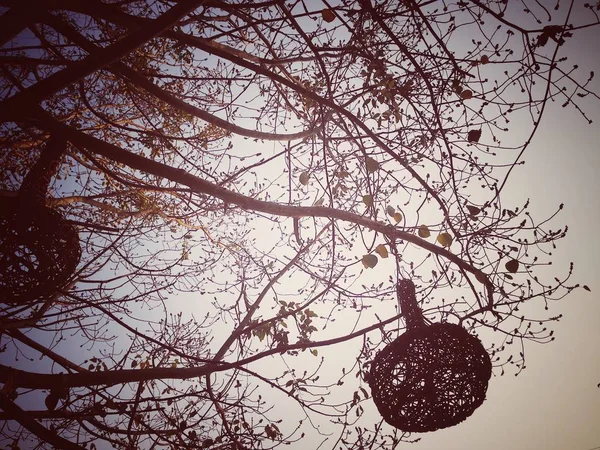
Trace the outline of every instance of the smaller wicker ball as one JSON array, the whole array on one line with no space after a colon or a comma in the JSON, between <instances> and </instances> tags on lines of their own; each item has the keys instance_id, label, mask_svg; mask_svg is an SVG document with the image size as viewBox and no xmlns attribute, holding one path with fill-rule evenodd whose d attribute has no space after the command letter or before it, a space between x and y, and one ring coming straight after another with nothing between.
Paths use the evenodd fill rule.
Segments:
<instances>
[{"instance_id":1,"label":"smaller wicker ball","mask_svg":"<svg viewBox=\"0 0 600 450\"><path fill-rule=\"evenodd\" d=\"M80 259L81 253L78 234L72 226L64 221L58 213L42 205L23 201L20 197L0 199L0 303L13 304L25 304L36 300L50 297L63 287L75 270Z\"/></svg>"},{"instance_id":2,"label":"smaller wicker ball","mask_svg":"<svg viewBox=\"0 0 600 450\"><path fill-rule=\"evenodd\" d=\"M458 325L443 323L411 329L380 351L372 362L369 381L373 399L382 417L391 425L405 432L427 432L456 425L469 417L484 400L492 369L490 358L480 341Z\"/></svg>"}]
</instances>

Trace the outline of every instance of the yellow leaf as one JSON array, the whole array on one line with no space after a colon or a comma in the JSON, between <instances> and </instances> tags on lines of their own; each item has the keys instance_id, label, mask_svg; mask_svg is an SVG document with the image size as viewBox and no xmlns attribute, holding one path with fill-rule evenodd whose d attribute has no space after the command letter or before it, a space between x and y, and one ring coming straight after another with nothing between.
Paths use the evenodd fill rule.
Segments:
<instances>
[{"instance_id":1,"label":"yellow leaf","mask_svg":"<svg viewBox=\"0 0 600 450\"><path fill-rule=\"evenodd\" d=\"M479 142L480 136L481 138L482 130L480 129L474 129L469 131L467 136L468 138L468 142L475 142L475 143Z\"/></svg>"},{"instance_id":2,"label":"yellow leaf","mask_svg":"<svg viewBox=\"0 0 600 450\"><path fill-rule=\"evenodd\" d=\"M419 237L424 238L428 238L431 234L427 226L425 225L421 225L418 230L418 233Z\"/></svg>"},{"instance_id":3,"label":"yellow leaf","mask_svg":"<svg viewBox=\"0 0 600 450\"><path fill-rule=\"evenodd\" d=\"M393 217L396 223L399 223L402 219L402 214L398 212L396 212Z\"/></svg>"},{"instance_id":4,"label":"yellow leaf","mask_svg":"<svg viewBox=\"0 0 600 450\"><path fill-rule=\"evenodd\" d=\"M508 261L505 265L506 270L511 273L515 273L518 271L519 267L519 261L513 259L513 260Z\"/></svg>"},{"instance_id":5,"label":"yellow leaf","mask_svg":"<svg viewBox=\"0 0 600 450\"><path fill-rule=\"evenodd\" d=\"M328 8L326 8L321 11L322 17L324 21L329 23L334 21L336 17L334 12L330 9Z\"/></svg>"},{"instance_id":6,"label":"yellow leaf","mask_svg":"<svg viewBox=\"0 0 600 450\"><path fill-rule=\"evenodd\" d=\"M310 176L308 172L303 172L299 177L299 182L303 185L308 185Z\"/></svg>"},{"instance_id":7,"label":"yellow leaf","mask_svg":"<svg viewBox=\"0 0 600 450\"><path fill-rule=\"evenodd\" d=\"M383 258L387 258L388 257L388 253L387 248L382 244L380 244L376 247L375 252L378 254Z\"/></svg>"},{"instance_id":8,"label":"yellow leaf","mask_svg":"<svg viewBox=\"0 0 600 450\"><path fill-rule=\"evenodd\" d=\"M452 243L453 239L451 235L449 233L445 232L443 233L442 233L437 237L437 241L444 247L450 247Z\"/></svg>"},{"instance_id":9,"label":"yellow leaf","mask_svg":"<svg viewBox=\"0 0 600 450\"><path fill-rule=\"evenodd\" d=\"M373 204L373 198L371 195L367 194L368 195L363 195L363 199L362 197L363 202L367 207L371 207Z\"/></svg>"},{"instance_id":10,"label":"yellow leaf","mask_svg":"<svg viewBox=\"0 0 600 450\"><path fill-rule=\"evenodd\" d=\"M367 157L365 163L366 161L366 168L368 173L372 173L376 171L380 168L380 165L378 161L371 157Z\"/></svg>"},{"instance_id":11,"label":"yellow leaf","mask_svg":"<svg viewBox=\"0 0 600 450\"><path fill-rule=\"evenodd\" d=\"M478 207L471 205L467 205L466 207L469 212L472 216L475 216L481 212L481 209Z\"/></svg>"},{"instance_id":12,"label":"yellow leaf","mask_svg":"<svg viewBox=\"0 0 600 450\"><path fill-rule=\"evenodd\" d=\"M364 255L362 258L362 263L365 268L373 268L377 265L378 261L378 260L377 256L370 254L368 255Z\"/></svg>"},{"instance_id":13,"label":"yellow leaf","mask_svg":"<svg viewBox=\"0 0 600 450\"><path fill-rule=\"evenodd\" d=\"M453 87L453 88L458 95L460 95L463 90L463 88L458 80L454 80L452 85Z\"/></svg>"}]
</instances>

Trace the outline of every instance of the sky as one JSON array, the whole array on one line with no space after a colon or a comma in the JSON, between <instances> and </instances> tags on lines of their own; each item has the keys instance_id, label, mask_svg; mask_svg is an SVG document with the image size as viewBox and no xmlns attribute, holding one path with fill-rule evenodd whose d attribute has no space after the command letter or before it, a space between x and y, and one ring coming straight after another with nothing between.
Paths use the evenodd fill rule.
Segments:
<instances>
[{"instance_id":1,"label":"sky","mask_svg":"<svg viewBox=\"0 0 600 450\"><path fill-rule=\"evenodd\" d=\"M598 194L600 190L600 100L582 99L578 103L594 123L590 124L572 108L562 108L561 102L549 103L540 127L524 157L526 164L515 169L503 194L504 205L522 205L529 197L532 217L545 218L562 203L566 205L549 228L570 226L566 238L558 242L552 257L551 273L558 275L567 272L571 260L576 264L572 282L591 287L591 293L580 288L564 299L549 305L552 315L564 315L560 322L552 324L556 339L548 345L525 341L526 369L516 376L512 373L502 376L495 370L490 381L486 401L464 422L456 426L431 433L411 435L421 440L413 444L401 444L398 448L444 450L590 450L600 447L600 320L600 200ZM581 31L577 38L567 42L563 50L572 62L600 74L600 48L596 47L600 34L590 31ZM318 349L329 361L329 367L344 366L355 356L355 343L348 343L349 347L337 346L331 349ZM315 433L304 438L300 444L291 445L292 449L330 448L331 441ZM366 402L365 422L376 423L380 418L374 407ZM350 395L353 389L349 388L333 394L339 396ZM600 81L595 79L596 92L600 91ZM339 364L332 364L331 358L339 358ZM518 133L518 127L513 126L510 133ZM327 434L327 426L324 422L322 431ZM485 344L485 330L480 333Z\"/></svg>"},{"instance_id":2,"label":"sky","mask_svg":"<svg viewBox=\"0 0 600 450\"><path fill-rule=\"evenodd\" d=\"M574 282L591 286L591 293L580 289L565 299L551 306L552 312L563 315L563 320L554 325L556 340L548 345L526 342L526 369L516 377L511 374L501 377L495 372L490 381L486 400L469 419L457 426L417 436L421 440L414 444L401 444L400 448L426 449L551 450L589 450L600 447L600 287L600 264L597 257L600 253L600 183L598 175L600 171L600 102L586 99L579 101L595 124L590 125L572 109L563 109L560 104L551 104L535 138L525 155L526 165L515 168L504 201L519 204L531 197L532 216L543 217L565 202L565 208L555 221L559 226L569 225L569 233L559 244L553 258L554 270L565 272L570 261L575 261ZM591 32L584 32L566 43L566 52L574 61L600 72L600 50L595 44L600 36ZM308 436L292 448L316 449L322 441L320 436ZM372 408L366 410L373 422L378 420L376 411ZM600 83L596 82L596 91L600 91ZM351 390L343 390L342 394L351 394ZM336 346L331 352L341 352Z\"/></svg>"},{"instance_id":3,"label":"sky","mask_svg":"<svg viewBox=\"0 0 600 450\"><path fill-rule=\"evenodd\" d=\"M529 198L532 217L544 218L562 203L566 206L552 223L551 229L568 225L569 231L565 239L559 241L552 257L554 274L565 274L571 261L576 263L572 282L590 286L591 293L580 288L561 301L549 305L552 315L564 315L559 323L553 324L556 339L548 345L525 341L526 369L516 376L512 373L502 376L495 370L490 381L486 401L464 422L456 426L431 433L411 435L421 440L413 444L401 444L399 448L454 450L588 450L600 448L600 260L600 116L600 100L587 98L577 102L594 123L590 124L572 108L562 108L561 102L549 103L540 127L524 157L525 165L516 167L503 194L504 204L521 205ZM561 50L572 62L600 74L600 32L584 29ZM310 435L294 448L313 449L322 444L323 436ZM342 366L344 346L320 351L329 357L339 357ZM366 420L375 423L379 418L376 409L365 406ZM595 78L595 91L600 92L600 81Z\"/></svg>"},{"instance_id":4,"label":"sky","mask_svg":"<svg viewBox=\"0 0 600 450\"><path fill-rule=\"evenodd\" d=\"M526 164L516 169L505 198L532 198L532 216L538 208L540 217L564 201L566 207L556 220L556 224L569 226L567 237L559 243L553 259L554 270L565 269L570 261L575 261L574 282L590 285L591 293L580 289L551 306L551 310L563 315L563 320L554 325L556 340L549 344L526 343L526 369L516 377L512 375L500 377L495 372L490 381L486 401L468 420L454 427L419 436L423 439L411 447L415 449L474 450L478 449L497 450L589 450L600 446L600 312L600 150L600 103L596 101L582 102L594 123L590 125L570 109L563 109L560 104L551 104L537 134L525 155ZM573 61L600 73L600 49L597 45L600 36L597 32L587 31L566 44L566 53Z\"/></svg>"},{"instance_id":5,"label":"sky","mask_svg":"<svg viewBox=\"0 0 600 450\"><path fill-rule=\"evenodd\" d=\"M495 370L490 381L486 401L464 422L454 427L412 436L421 440L413 444L401 444L399 448L458 450L588 450L600 448L600 261L600 102L596 99L583 99L579 104L593 121L591 125L571 108L562 108L560 103L549 103L538 132L524 156L526 164L515 169L504 196L505 204L519 205L530 197L532 217L544 217L564 202L566 207L551 225L570 226L566 238L560 241L552 259L554 272L565 273L571 260L576 264L572 282L589 285L591 293L580 288L564 299L549 306L553 315L563 314L560 322L553 325L556 339L548 344L525 343L526 369L516 377L512 374L501 376ZM600 74L600 33L593 30L583 30L565 44L562 52L574 63ZM317 438L308 437L299 448L316 448ZM378 418L376 410L367 410L375 422ZM600 91L600 82L595 78L595 92Z\"/></svg>"},{"instance_id":6,"label":"sky","mask_svg":"<svg viewBox=\"0 0 600 450\"><path fill-rule=\"evenodd\" d=\"M486 401L470 418L458 426L422 436L422 440L414 445L414 449L490 449L586 450L600 446L600 365L600 299L598 295L600 240L597 229L600 222L599 178L597 174L600 169L600 128L577 118L564 118L562 107L552 109L526 157L527 164L519 169L512 181L514 191L525 190L532 199L532 204L541 208L565 201L565 210L559 221L568 222L569 232L556 251L554 262L555 270L571 261L575 261L575 281L590 285L591 293L580 289L551 307L554 312L563 314L563 319L554 326L556 340L549 344L526 343L526 368L518 377L493 375L489 385ZM600 106L596 106L595 116L600 123Z\"/></svg>"}]
</instances>

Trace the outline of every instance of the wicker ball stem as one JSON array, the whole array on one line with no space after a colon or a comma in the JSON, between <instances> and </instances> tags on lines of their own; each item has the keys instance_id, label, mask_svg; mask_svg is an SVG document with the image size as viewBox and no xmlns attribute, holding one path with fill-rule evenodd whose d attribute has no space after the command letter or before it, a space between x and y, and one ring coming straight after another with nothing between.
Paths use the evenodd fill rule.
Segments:
<instances>
[{"instance_id":1,"label":"wicker ball stem","mask_svg":"<svg viewBox=\"0 0 600 450\"><path fill-rule=\"evenodd\" d=\"M416 296L415 286L413 282L409 280L402 279L397 282L397 298L401 313L404 316L406 325L409 330L425 327L426 326L422 312L417 303Z\"/></svg>"},{"instance_id":2,"label":"wicker ball stem","mask_svg":"<svg viewBox=\"0 0 600 450\"><path fill-rule=\"evenodd\" d=\"M57 172L66 149L66 142L62 139L53 135L48 141L39 158L25 177L18 193L19 198L41 205L45 204L48 188L53 177Z\"/></svg>"}]
</instances>

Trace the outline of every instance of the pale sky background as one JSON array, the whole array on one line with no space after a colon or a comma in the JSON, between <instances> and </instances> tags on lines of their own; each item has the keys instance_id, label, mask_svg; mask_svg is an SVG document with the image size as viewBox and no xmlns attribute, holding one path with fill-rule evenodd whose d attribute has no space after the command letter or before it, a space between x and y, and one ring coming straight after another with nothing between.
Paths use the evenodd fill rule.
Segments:
<instances>
[{"instance_id":1,"label":"pale sky background","mask_svg":"<svg viewBox=\"0 0 600 450\"><path fill-rule=\"evenodd\" d=\"M600 358L600 299L598 295L600 266L600 238L598 231L600 220L599 178L600 164L600 128L600 105L595 105L594 124L589 125L571 113L566 117L559 104L547 115L538 135L526 156L527 165L518 169L511 184L515 197L525 195L532 197L533 208L550 210L558 203L565 201L565 212L556 222L569 224L569 233L555 251L554 270L567 267L570 260L575 262L575 281L591 286L592 292L578 290L552 307L552 311L564 314L560 323L554 325L556 340L549 344L526 343L526 369L518 376L491 377L486 402L471 417L458 426L422 435L422 440L413 447L417 449L501 449L586 450L600 446ZM600 53L597 49L595 60Z\"/></svg>"},{"instance_id":2,"label":"pale sky background","mask_svg":"<svg viewBox=\"0 0 600 450\"><path fill-rule=\"evenodd\" d=\"M563 202L566 206L550 228L569 226L567 237L559 242L553 257L553 269L559 274L566 273L570 260L575 262L574 282L589 285L592 293L580 289L561 301L551 305L552 315L563 314L563 319L554 326L556 340L548 345L526 342L526 369L516 378L510 373L500 378L495 372L490 382L486 401L469 419L455 427L415 436L422 439L416 444L401 444L399 448L459 450L487 449L492 450L589 450L600 447L600 266L600 180L600 100L586 99L578 102L594 121L591 126L571 108L563 109L559 103L549 105L537 135L525 155L526 165L516 168L504 194L504 202L520 206L526 198L531 198L531 212L534 217L544 218ZM593 70L600 76L600 49L597 45L599 33L579 32L576 40L567 41L565 52L573 62ZM308 435L302 442L285 448L313 450L321 443L321 437ZM379 420L376 411L364 404L368 414L372 414L372 423ZM352 388L336 390L335 395L352 395ZM183 299L178 299L170 304L175 312ZM600 81L595 79L595 91L600 93ZM340 347L333 347L332 353L340 352ZM328 441L323 448L330 448L332 443Z\"/></svg>"},{"instance_id":3,"label":"pale sky background","mask_svg":"<svg viewBox=\"0 0 600 450\"><path fill-rule=\"evenodd\" d=\"M524 156L526 164L515 169L503 194L503 204L512 207L522 205L527 198L531 199L530 212L535 219L547 218L563 202L566 208L551 222L550 229L569 226L567 237L557 243L558 248L553 252L550 272L559 277L567 273L570 261L576 262L572 284L590 285L591 293L580 288L563 300L549 304L551 315L563 314L561 322L550 324L555 331L556 341L543 345L525 341L526 369L516 377L510 372L500 378L500 368L495 370L489 385L486 401L469 419L454 427L412 436L422 440L413 444L400 444L399 448L443 450L588 450L600 447L600 356L600 223L600 102L596 99L579 99L578 103L593 121L591 125L572 108L561 108L562 101L549 104L537 134ZM577 38L567 42L561 53L582 68L582 78L592 69L600 75L600 50L597 46L599 32L581 31ZM319 355L325 356L330 376L340 367L349 367L360 343L353 341L343 345L319 349ZM323 443L324 437L310 431L301 442L287 447L293 449L331 449L336 435ZM365 409L364 423L372 425L381 419L369 399L361 404ZM290 420L290 427L296 406L286 409L285 399L278 398L276 414ZM355 388L348 384L333 391L332 398L348 400ZM364 279L388 276L384 265L392 265L392 261L382 261L376 271ZM375 307L383 319L391 316L390 304ZM336 430L325 421L321 422L323 434ZM318 339L340 334L328 327L327 336L320 332ZM518 123L511 123L509 135L519 132ZM301 372L305 367L301 361L290 361ZM264 364L278 364L267 360L256 365L264 371ZM600 79L594 80L595 92L600 92ZM337 320L354 320L353 312ZM477 330L486 345L485 334L488 330Z\"/></svg>"},{"instance_id":4,"label":"pale sky background","mask_svg":"<svg viewBox=\"0 0 600 450\"><path fill-rule=\"evenodd\" d=\"M517 378L512 375L500 377L495 372L490 381L486 401L469 419L455 427L421 435L421 442L402 448L458 450L500 449L587 450L600 446L600 359L600 102L593 100L581 103L594 123L590 125L570 108L562 109L559 102L551 105L531 146L525 154L526 165L518 168L510 183L509 195L505 195L505 202L512 197L517 205L529 197L532 201L532 216L542 217L563 201L566 207L553 224L570 226L568 236L559 243L553 259L553 271L563 272L571 261L575 262L574 282L590 285L591 293L580 289L561 301L551 305L551 311L563 315L563 319L554 325L556 340L549 344L526 343L526 368ZM600 73L600 32L581 32L577 39L566 43L566 53L573 62ZM596 79L596 93L600 84Z\"/></svg>"},{"instance_id":5,"label":"pale sky background","mask_svg":"<svg viewBox=\"0 0 600 450\"><path fill-rule=\"evenodd\" d=\"M469 419L454 427L414 436L422 439L416 444L401 444L399 448L454 450L529 450L590 450L600 447L600 303L600 100L587 98L577 102L594 122L591 126L572 108L561 108L562 101L549 104L537 134L524 156L526 164L515 169L503 194L504 205L521 205L530 197L532 216L541 219L552 213L560 203L565 203L565 209L552 221L551 230L569 225L568 237L558 242L552 258L552 270L559 276L567 272L570 261L576 263L572 282L590 285L591 293L580 288L566 298L549 306L552 315L564 314L561 322L552 325L556 339L547 345L525 342L526 369L516 377L511 373L501 377L496 369L489 385L486 401ZM578 31L576 38L568 41L560 54L568 56L571 63L582 66L582 75L595 70L594 90L600 93L600 31ZM307 436L301 445L291 446L297 448L314 449L320 441L314 436ZM378 420L377 412L372 410L372 424ZM510 126L513 133L519 130L513 122Z\"/></svg>"},{"instance_id":6,"label":"pale sky background","mask_svg":"<svg viewBox=\"0 0 600 450\"><path fill-rule=\"evenodd\" d=\"M486 401L469 419L454 427L412 436L421 440L414 444L401 444L399 448L443 450L588 450L600 448L600 306L600 105L597 99L579 99L578 103L594 123L590 124L572 108L561 108L562 101L549 103L537 134L524 156L526 164L515 169L503 194L503 204L514 206L523 204L527 198L531 199L530 213L539 220L554 212L560 203L565 203L565 208L551 223L550 229L569 226L567 237L557 243L558 248L553 253L551 270L557 277L565 274L571 261L576 264L572 284L590 285L591 293L580 288L563 300L549 305L552 315L564 315L560 322L552 324L556 339L547 345L525 342L526 369L516 377L511 373L501 377L497 368L490 381ZM567 41L561 53L568 56L571 63L582 66L582 77L591 70L600 75L600 32L588 30L578 32L576 39ZM324 438L308 434L301 444L291 445L293 449L316 449ZM329 349L318 349L321 354L340 358L341 367L344 345ZM367 422L375 423L380 419L375 409L367 407L370 401L364 404ZM336 396L351 395L353 388L348 387L344 392L334 392ZM596 92L600 92L600 80L596 78L593 85ZM518 133L518 126L512 123L511 133ZM333 441L327 441L322 448L330 448ZM478 330L483 337L486 331Z\"/></svg>"}]
</instances>

